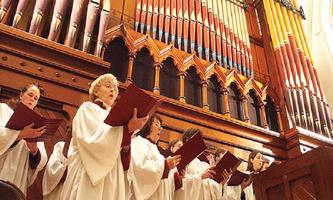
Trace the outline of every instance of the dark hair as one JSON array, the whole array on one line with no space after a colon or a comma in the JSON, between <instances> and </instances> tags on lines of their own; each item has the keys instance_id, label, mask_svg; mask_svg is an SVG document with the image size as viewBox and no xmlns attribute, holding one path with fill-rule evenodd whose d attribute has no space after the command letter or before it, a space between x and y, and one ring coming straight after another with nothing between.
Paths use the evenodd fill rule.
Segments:
<instances>
[{"instance_id":1,"label":"dark hair","mask_svg":"<svg viewBox=\"0 0 333 200\"><path fill-rule=\"evenodd\" d=\"M250 154L248 158L248 160L247 171L251 171L250 172L254 171L253 166L253 162L252 164L251 159L255 159L253 158L260 152L256 150L253 150Z\"/></svg>"},{"instance_id":2,"label":"dark hair","mask_svg":"<svg viewBox=\"0 0 333 200\"><path fill-rule=\"evenodd\" d=\"M175 143L176 145L179 141L183 141L180 139L177 139L173 140L169 143L168 148L167 150L171 153L172 153L171 148L175 146Z\"/></svg>"},{"instance_id":3,"label":"dark hair","mask_svg":"<svg viewBox=\"0 0 333 200\"><path fill-rule=\"evenodd\" d=\"M141 137L145 138L149 135L152 124L154 120L155 119L159 120L162 125L162 121L161 119L158 115L154 115L151 117L150 118L144 126L139 132L138 135L143 136Z\"/></svg>"},{"instance_id":4,"label":"dark hair","mask_svg":"<svg viewBox=\"0 0 333 200\"><path fill-rule=\"evenodd\" d=\"M29 88L34 87L36 87L39 91L41 95L44 95L44 90L38 82L34 83L28 84L24 86L23 87L20 92L20 96L21 95L26 92ZM17 105L20 101L19 98L10 98L7 102L7 104L10 108L15 109Z\"/></svg>"},{"instance_id":5,"label":"dark hair","mask_svg":"<svg viewBox=\"0 0 333 200\"><path fill-rule=\"evenodd\" d=\"M201 131L199 129L195 128L190 128L184 131L182 139L183 143L185 143L191 138L198 133L201 134Z\"/></svg>"}]
</instances>

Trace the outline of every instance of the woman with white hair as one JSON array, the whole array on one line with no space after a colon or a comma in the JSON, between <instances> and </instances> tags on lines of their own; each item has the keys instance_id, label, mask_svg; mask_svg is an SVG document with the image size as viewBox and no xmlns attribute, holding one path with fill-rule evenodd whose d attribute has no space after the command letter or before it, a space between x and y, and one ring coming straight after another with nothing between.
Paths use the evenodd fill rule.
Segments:
<instances>
[{"instance_id":1,"label":"woman with white hair","mask_svg":"<svg viewBox=\"0 0 333 200\"><path fill-rule=\"evenodd\" d=\"M148 119L148 117L141 118L137 118L137 110L134 109L133 115L127 125L115 127L111 127L103 122L107 116L118 94L118 83L115 77L111 74L104 74L95 80L91 85L89 92L90 102L84 102L78 110L73 120L72 131L72 139L68 156L68 172L61 196L62 200L79 200L94 199L96 200L125 199L126 187L124 167L122 161L127 159L122 159L122 155L128 154L128 148L130 141L129 133L141 129Z\"/></svg>"}]
</instances>

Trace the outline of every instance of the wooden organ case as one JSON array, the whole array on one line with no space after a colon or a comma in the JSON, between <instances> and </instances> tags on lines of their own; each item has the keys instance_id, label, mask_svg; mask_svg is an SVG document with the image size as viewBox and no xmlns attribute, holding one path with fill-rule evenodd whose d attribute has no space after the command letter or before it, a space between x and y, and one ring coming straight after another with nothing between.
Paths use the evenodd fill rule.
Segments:
<instances>
[{"instance_id":1,"label":"wooden organ case","mask_svg":"<svg viewBox=\"0 0 333 200\"><path fill-rule=\"evenodd\" d=\"M328 200L333 198L333 172L331 168L333 161L333 148L320 147L316 149L306 153L299 158L277 165L272 166L266 171L255 177L254 186L255 195L257 200L272 200L283 199L288 200L295 199L309 200L313 199Z\"/></svg>"}]
</instances>

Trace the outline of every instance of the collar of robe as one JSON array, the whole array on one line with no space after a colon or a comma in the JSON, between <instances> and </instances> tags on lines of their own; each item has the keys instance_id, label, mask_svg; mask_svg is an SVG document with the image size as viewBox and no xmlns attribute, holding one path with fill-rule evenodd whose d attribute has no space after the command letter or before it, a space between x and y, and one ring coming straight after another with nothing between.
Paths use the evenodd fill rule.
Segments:
<instances>
[{"instance_id":1,"label":"collar of robe","mask_svg":"<svg viewBox=\"0 0 333 200\"><path fill-rule=\"evenodd\" d=\"M103 101L97 98L98 99L95 99L94 103L99 106L103 109L107 110L108 111L112 110L111 109L111 106L106 105Z\"/></svg>"}]
</instances>

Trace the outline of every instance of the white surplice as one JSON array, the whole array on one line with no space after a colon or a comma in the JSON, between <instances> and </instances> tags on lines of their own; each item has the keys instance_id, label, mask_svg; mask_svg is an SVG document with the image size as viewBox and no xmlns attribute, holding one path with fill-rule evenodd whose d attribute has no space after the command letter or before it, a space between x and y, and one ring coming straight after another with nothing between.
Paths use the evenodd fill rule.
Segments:
<instances>
[{"instance_id":1,"label":"white surplice","mask_svg":"<svg viewBox=\"0 0 333 200\"><path fill-rule=\"evenodd\" d=\"M44 142L38 142L37 145L40 152L41 158L39 163L35 169L31 169L29 165L29 154L30 152L25 140L19 141L14 147L10 148L10 147L16 140L20 132L21 131L12 130L5 127L8 121L13 114L13 110L6 104L0 103L0 179L8 181L14 184L25 194L27 193L27 188L32 185L38 173L45 165L47 161L47 155L44 146Z\"/></svg>"},{"instance_id":2,"label":"white surplice","mask_svg":"<svg viewBox=\"0 0 333 200\"><path fill-rule=\"evenodd\" d=\"M130 167L128 171L128 178L130 186L132 193L132 199L142 200L149 199L156 200L161 199L166 200L173 199L174 191L175 190L173 174L174 174L175 170L171 170L169 173L168 178L165 179L161 179L163 175L165 164L165 159L163 155L161 155L156 145L152 143L148 140L140 136L138 136L132 139L131 148L131 158Z\"/></svg>"},{"instance_id":3,"label":"white surplice","mask_svg":"<svg viewBox=\"0 0 333 200\"><path fill-rule=\"evenodd\" d=\"M256 199L255 196L253 188L253 184L250 184L249 186L244 189L244 193L245 193L246 200L254 200Z\"/></svg>"},{"instance_id":4,"label":"white surplice","mask_svg":"<svg viewBox=\"0 0 333 200\"><path fill-rule=\"evenodd\" d=\"M63 154L63 150L65 143L66 142L59 142L54 145L53 151L49 159L45 169L42 183L43 197L44 200L60 200L60 196L62 191L63 185L63 183L60 183L61 179L62 179L63 175L67 168L67 159Z\"/></svg>"},{"instance_id":5,"label":"white surplice","mask_svg":"<svg viewBox=\"0 0 333 200\"><path fill-rule=\"evenodd\" d=\"M197 157L186 167L186 171L182 182L183 184L182 188L176 191L175 196L175 200L188 200L186 199L195 200L217 200L226 199L222 197L222 185L218 183L211 179L202 179L201 174L210 167L208 163L200 161Z\"/></svg>"},{"instance_id":6,"label":"white surplice","mask_svg":"<svg viewBox=\"0 0 333 200\"><path fill-rule=\"evenodd\" d=\"M68 155L68 173L66 178L61 196L61 200L75 200L73 199L82 200L108 200L115 199L120 200L125 199L125 177L120 155L121 146L123 134L123 126L111 127L103 122L109 112L106 110L91 102L85 102L79 108L73 120L72 133L72 138Z\"/></svg>"},{"instance_id":7,"label":"white surplice","mask_svg":"<svg viewBox=\"0 0 333 200\"><path fill-rule=\"evenodd\" d=\"M226 192L227 190L227 199L230 200L240 200L241 198L241 194L242 190L240 185L238 186L228 186ZM246 200L255 200L255 196L253 190L253 186L251 183L249 186L244 189L245 197Z\"/></svg>"},{"instance_id":8,"label":"white surplice","mask_svg":"<svg viewBox=\"0 0 333 200\"><path fill-rule=\"evenodd\" d=\"M240 200L241 198L241 196L242 190L240 185L236 186L227 186L225 191L228 198L226 199L231 200ZM255 196L253 190L253 186L251 183L249 186L244 189L245 197L246 200L255 200ZM251 173L248 171L243 172L249 174Z\"/></svg>"}]
</instances>

